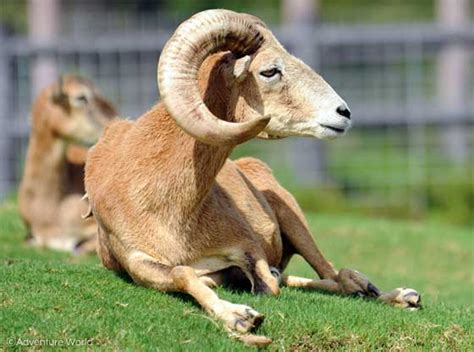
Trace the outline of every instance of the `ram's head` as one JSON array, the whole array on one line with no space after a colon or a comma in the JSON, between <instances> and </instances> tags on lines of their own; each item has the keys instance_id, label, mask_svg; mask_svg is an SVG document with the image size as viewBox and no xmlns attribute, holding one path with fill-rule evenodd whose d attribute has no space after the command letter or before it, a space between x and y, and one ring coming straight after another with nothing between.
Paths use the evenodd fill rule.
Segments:
<instances>
[{"instance_id":1,"label":"ram's head","mask_svg":"<svg viewBox=\"0 0 474 352\"><path fill-rule=\"evenodd\" d=\"M256 136L264 138L277 138L289 136L310 136L320 138L333 138L344 134L351 125L349 109L344 101L323 78L301 61L287 52L260 19L247 14L241 14L226 10L209 10L197 14L179 26L166 45L160 58L158 70L158 81L163 101L169 113L184 130L196 138L206 143L217 145L240 143ZM231 87L235 99L232 111L236 112L232 122L225 121L216 117L204 103L200 95L197 82L198 72L203 62L209 55L222 51L231 51L233 59L228 66L227 87Z\"/></svg>"},{"instance_id":2,"label":"ram's head","mask_svg":"<svg viewBox=\"0 0 474 352\"><path fill-rule=\"evenodd\" d=\"M89 146L95 143L100 136L106 124L113 118L117 116L115 109L99 92L91 82L81 77L74 75L68 75L62 77L49 88L44 91L44 99L39 98L35 105L33 113L33 128L50 131L56 137L78 145ZM47 103L45 107L43 103Z\"/></svg>"}]
</instances>

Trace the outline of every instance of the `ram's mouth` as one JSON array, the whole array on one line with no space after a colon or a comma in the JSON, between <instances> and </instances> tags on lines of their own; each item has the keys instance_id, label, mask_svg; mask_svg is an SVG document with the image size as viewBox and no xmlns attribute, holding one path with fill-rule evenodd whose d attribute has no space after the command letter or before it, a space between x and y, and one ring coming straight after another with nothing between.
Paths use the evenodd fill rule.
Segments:
<instances>
[{"instance_id":1,"label":"ram's mouth","mask_svg":"<svg viewBox=\"0 0 474 352\"><path fill-rule=\"evenodd\" d=\"M323 127L337 133L341 134L345 132L347 130L345 129L336 127L322 124L319 124Z\"/></svg>"}]
</instances>

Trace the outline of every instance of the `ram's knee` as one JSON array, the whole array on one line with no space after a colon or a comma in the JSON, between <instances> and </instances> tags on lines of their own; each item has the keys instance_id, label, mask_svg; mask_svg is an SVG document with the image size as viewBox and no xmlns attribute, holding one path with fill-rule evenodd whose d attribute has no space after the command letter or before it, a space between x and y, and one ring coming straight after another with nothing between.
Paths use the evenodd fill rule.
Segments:
<instances>
[{"instance_id":1,"label":"ram's knee","mask_svg":"<svg viewBox=\"0 0 474 352\"><path fill-rule=\"evenodd\" d=\"M193 279L197 279L197 277L194 270L190 267L186 266L176 266L171 270L170 275L172 279L177 290L182 291L186 291L188 288L191 280Z\"/></svg>"}]
</instances>

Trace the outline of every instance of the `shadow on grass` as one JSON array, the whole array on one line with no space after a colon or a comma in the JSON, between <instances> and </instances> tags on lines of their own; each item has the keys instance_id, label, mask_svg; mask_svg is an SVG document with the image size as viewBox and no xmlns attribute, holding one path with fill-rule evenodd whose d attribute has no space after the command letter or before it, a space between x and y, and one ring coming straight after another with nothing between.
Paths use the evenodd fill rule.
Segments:
<instances>
[{"instance_id":1,"label":"shadow on grass","mask_svg":"<svg viewBox=\"0 0 474 352\"><path fill-rule=\"evenodd\" d=\"M163 294L170 295L168 296L173 297L184 303L190 303L199 308L200 306L190 295L182 293L176 292L163 292L157 291ZM123 271L124 272L114 272L115 276L128 284L140 287L140 285L139 285L133 281L133 280L127 272ZM148 289L153 290L152 288L148 288Z\"/></svg>"},{"instance_id":2,"label":"shadow on grass","mask_svg":"<svg viewBox=\"0 0 474 352\"><path fill-rule=\"evenodd\" d=\"M342 298L348 298L352 301L366 302L370 302L370 304L375 304L389 307L389 305L381 301L374 297L364 296L360 296L356 293L349 295L345 295L343 294L330 292L318 289L296 288L286 288L306 295L311 295L315 294L319 296L335 297ZM423 309L421 306L419 310Z\"/></svg>"},{"instance_id":3,"label":"shadow on grass","mask_svg":"<svg viewBox=\"0 0 474 352\"><path fill-rule=\"evenodd\" d=\"M242 275L231 269L227 274L230 274L218 288L225 290L226 293L239 295L246 294L251 294L251 285L249 280L242 274ZM291 287L283 287L288 292L298 292L298 293L308 297L323 296L329 297L350 298L351 300L369 302L376 304L384 304L378 301L374 298L366 297L362 297L355 294L353 295L344 295L323 290L318 289L314 289ZM179 292L159 292L162 294L168 295L181 302L184 303L190 304L196 308L200 309L202 308L192 296L188 294ZM141 286L134 282L127 272L114 272L115 276L128 284L136 286ZM256 296L260 294L252 294Z\"/></svg>"},{"instance_id":4,"label":"shadow on grass","mask_svg":"<svg viewBox=\"0 0 474 352\"><path fill-rule=\"evenodd\" d=\"M114 272L115 276L126 282L130 284L136 285L132 278L124 271L125 272Z\"/></svg>"}]
</instances>

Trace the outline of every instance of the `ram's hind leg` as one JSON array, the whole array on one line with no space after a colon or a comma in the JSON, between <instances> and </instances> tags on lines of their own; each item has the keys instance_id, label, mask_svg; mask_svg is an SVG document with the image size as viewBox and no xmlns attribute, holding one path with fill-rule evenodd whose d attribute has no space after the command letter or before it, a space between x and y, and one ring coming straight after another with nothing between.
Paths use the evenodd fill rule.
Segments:
<instances>
[{"instance_id":1,"label":"ram's hind leg","mask_svg":"<svg viewBox=\"0 0 474 352\"><path fill-rule=\"evenodd\" d=\"M294 199L283 189L281 188L274 191L267 192L267 198L277 215L283 237L288 241L295 253L300 254L313 268L318 274L321 280L313 280L294 277L288 277L283 279L283 283L289 286L314 288L331 292L348 295L355 294L360 296L377 297L381 294L378 289L362 274L354 270L348 269L343 269L336 271L330 263L325 258L316 245L310 232L304 217L303 213ZM291 253L285 253L287 256L293 254Z\"/></svg>"},{"instance_id":2,"label":"ram's hind leg","mask_svg":"<svg viewBox=\"0 0 474 352\"><path fill-rule=\"evenodd\" d=\"M408 288L398 288L388 292L381 293L374 287L372 287L372 297L376 298L379 301L393 306L410 310L421 309L421 295L415 290ZM282 280L283 285L290 287L321 290L329 292L340 293L340 288L338 282L331 280L316 280L293 276L284 276ZM348 292L352 291L350 288Z\"/></svg>"},{"instance_id":3,"label":"ram's hind leg","mask_svg":"<svg viewBox=\"0 0 474 352\"><path fill-rule=\"evenodd\" d=\"M382 293L362 274L352 269L343 269L336 271L319 250L314 241L303 213L293 196L278 183L267 166L258 160L250 158L236 160L239 167L258 189L262 192L277 216L283 239L285 251L281 268L282 271L293 254L300 254L312 267L318 274L321 280L314 280L289 276L283 279L283 284L294 287L318 289L341 294L365 296L375 298L392 305L400 307L419 307L420 295L412 289L397 289L388 293Z\"/></svg>"},{"instance_id":4,"label":"ram's hind leg","mask_svg":"<svg viewBox=\"0 0 474 352\"><path fill-rule=\"evenodd\" d=\"M283 234L286 238L305 259L318 273L322 280L314 280L301 278L290 276L283 278L283 283L288 286L317 289L342 294L374 298L380 301L400 308L417 309L421 307L421 297L414 289L399 288L386 293L382 293L362 274L357 271L349 269L342 269L336 272L325 259L319 251L313 241L307 225L304 221L303 214L294 200L287 197L285 201L279 201L273 193L270 201L276 212Z\"/></svg>"},{"instance_id":5,"label":"ram's hind leg","mask_svg":"<svg viewBox=\"0 0 474 352\"><path fill-rule=\"evenodd\" d=\"M237 165L250 180L255 187L262 193L275 213L279 223L286 250L291 252L284 254L291 255L298 252L309 263L322 279L336 279L338 274L331 264L327 261L316 245L307 225L305 217L302 211L293 196L281 186L272 174L271 170L262 162L256 159L250 158L243 158L236 161Z\"/></svg>"},{"instance_id":6,"label":"ram's hind leg","mask_svg":"<svg viewBox=\"0 0 474 352\"><path fill-rule=\"evenodd\" d=\"M272 341L266 337L247 334L262 323L264 318L261 314L248 306L244 305L234 304L224 300L219 299L216 293L197 276L194 269L188 266L181 266L171 267L163 264L140 251L135 251L128 257L127 266L127 270L134 281L144 286L149 287L165 292L179 292L189 294L212 316L223 322L226 329L235 337L247 344L258 346L266 346Z\"/></svg>"},{"instance_id":7,"label":"ram's hind leg","mask_svg":"<svg viewBox=\"0 0 474 352\"><path fill-rule=\"evenodd\" d=\"M285 190L281 189L270 194L269 201L275 211L284 236L291 244L295 249L297 253L301 254L304 258L318 273L322 280L314 280L290 276L283 278L283 282L286 286L317 289L347 295L353 295L374 298L382 302L398 307L412 309L416 309L421 307L421 296L413 289L400 288L386 293L381 293L378 288L369 281L366 276L354 270L348 269L342 269L336 272L323 256L314 243L311 234L305 221L302 212L294 199L284 195Z\"/></svg>"}]
</instances>

